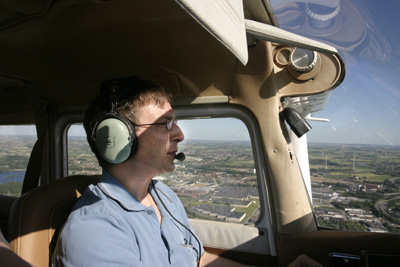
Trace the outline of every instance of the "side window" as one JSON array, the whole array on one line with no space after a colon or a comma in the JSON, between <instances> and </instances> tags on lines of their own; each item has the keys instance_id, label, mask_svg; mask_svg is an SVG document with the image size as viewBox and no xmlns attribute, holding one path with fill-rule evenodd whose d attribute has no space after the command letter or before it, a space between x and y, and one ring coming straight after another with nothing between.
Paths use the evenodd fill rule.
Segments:
<instances>
[{"instance_id":1,"label":"side window","mask_svg":"<svg viewBox=\"0 0 400 267\"><path fill-rule=\"evenodd\" d=\"M84 175L88 175L101 174L101 168L98 164L98 162L89 145L86 138L86 134L83 128L83 124L74 124L69 127L67 134L68 142L68 148L67 146L68 154L68 175L77 175L79 174Z\"/></svg>"},{"instance_id":2,"label":"side window","mask_svg":"<svg viewBox=\"0 0 400 267\"><path fill-rule=\"evenodd\" d=\"M185 136L185 140L179 144L179 151L186 153L186 159L182 162L176 162L175 172L156 177L156 179L161 179L175 191L180 198L185 208L189 218L193 218L245 224L253 224L260 216L260 205L254 159L249 133L244 123L238 119L230 118L219 118L217 119L203 119L179 120L178 124ZM78 174L95 174L101 172L96 159L87 143L82 125L72 125L68 132L68 161L69 175Z\"/></svg>"},{"instance_id":3,"label":"side window","mask_svg":"<svg viewBox=\"0 0 400 267\"><path fill-rule=\"evenodd\" d=\"M210 119L179 120L178 124L185 135L185 139L179 146L179 150L185 152L186 158L184 162L177 162L175 172L162 175L162 179L177 193L183 203L189 218L246 224L253 224L260 216L260 205L255 166L251 142L247 128L241 120L230 118L216 118Z\"/></svg>"},{"instance_id":4,"label":"side window","mask_svg":"<svg viewBox=\"0 0 400 267\"><path fill-rule=\"evenodd\" d=\"M0 127L0 195L15 196L20 196L23 182L30 155L37 138L36 130L35 126L23 126L9 125Z\"/></svg>"}]
</instances>

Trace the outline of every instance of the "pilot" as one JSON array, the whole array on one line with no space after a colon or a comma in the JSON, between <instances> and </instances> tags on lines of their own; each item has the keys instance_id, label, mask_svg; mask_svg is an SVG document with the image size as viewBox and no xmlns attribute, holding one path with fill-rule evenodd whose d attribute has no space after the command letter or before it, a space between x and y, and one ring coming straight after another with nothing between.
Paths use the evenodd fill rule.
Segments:
<instances>
[{"instance_id":1,"label":"pilot","mask_svg":"<svg viewBox=\"0 0 400 267\"><path fill-rule=\"evenodd\" d=\"M171 106L171 96L163 88L152 82L140 80L135 76L103 82L100 93L90 104L84 119L84 125L89 143L103 169L101 180L98 184L89 187L75 205L61 233L53 259L55 266L177 266L195 266L200 259L202 266L211 261L225 262L230 266L236 266L227 260L204 252L202 244L190 226L184 208L176 194L162 182L152 179L158 175L174 171L175 167L174 163L178 150L178 145L185 137L176 122L175 114Z\"/></svg>"},{"instance_id":2,"label":"pilot","mask_svg":"<svg viewBox=\"0 0 400 267\"><path fill-rule=\"evenodd\" d=\"M89 144L103 170L99 184L89 186L75 205L60 235L53 258L53 266L151 266L155 267L176 266L219 266L243 266L243 265L204 251L203 245L190 226L183 206L176 194L165 184L153 178L161 174L174 171L176 159L182 160L184 156L178 153L178 144L184 140L184 136L176 121L175 113L171 107L171 95L154 82L141 80L135 76L106 81L101 85L100 94L90 103L84 119L84 126Z\"/></svg>"}]
</instances>

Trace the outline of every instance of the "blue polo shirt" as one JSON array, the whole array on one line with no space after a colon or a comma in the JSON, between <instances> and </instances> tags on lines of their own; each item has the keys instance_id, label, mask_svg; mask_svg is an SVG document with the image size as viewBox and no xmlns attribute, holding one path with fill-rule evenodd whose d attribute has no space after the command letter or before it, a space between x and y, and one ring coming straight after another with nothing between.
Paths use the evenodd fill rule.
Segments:
<instances>
[{"instance_id":1,"label":"blue polo shirt","mask_svg":"<svg viewBox=\"0 0 400 267\"><path fill-rule=\"evenodd\" d=\"M146 207L138 201L117 181L109 174L104 169L102 177L98 184L89 186L74 207L60 235L53 259L54 266L137 266L163 267L168 266L195 266L200 246L203 253L202 243L199 244L190 232L174 220L161 203L150 182L149 191L155 200L162 216L162 222L160 226L155 210L151 207ZM192 231L182 204L176 194L168 187L160 181L154 181L156 189L163 202L172 215Z\"/></svg>"}]
</instances>

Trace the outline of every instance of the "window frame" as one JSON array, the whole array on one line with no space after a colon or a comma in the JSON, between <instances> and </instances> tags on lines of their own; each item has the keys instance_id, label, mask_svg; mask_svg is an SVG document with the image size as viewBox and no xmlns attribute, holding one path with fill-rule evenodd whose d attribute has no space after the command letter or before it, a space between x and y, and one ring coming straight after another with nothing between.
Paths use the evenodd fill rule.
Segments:
<instances>
[{"instance_id":1,"label":"window frame","mask_svg":"<svg viewBox=\"0 0 400 267\"><path fill-rule=\"evenodd\" d=\"M268 236L270 252L272 256L276 255L276 245L275 240L276 232L273 226L273 216L271 210L270 200L271 201L269 189L267 185L268 177L267 178L266 159L263 150L261 132L257 121L251 112L242 106L229 104L208 104L203 105L179 106L173 107L178 119L213 118L225 118L229 117L241 120L245 125L248 130L254 158L260 201L261 210L259 218L255 225L259 230L261 236L265 230L267 232Z\"/></svg>"}]
</instances>

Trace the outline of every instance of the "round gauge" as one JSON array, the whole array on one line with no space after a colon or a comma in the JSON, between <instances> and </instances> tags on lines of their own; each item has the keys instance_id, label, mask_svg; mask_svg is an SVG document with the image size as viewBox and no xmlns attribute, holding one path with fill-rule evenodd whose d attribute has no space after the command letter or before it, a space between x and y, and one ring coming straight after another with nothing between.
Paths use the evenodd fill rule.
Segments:
<instances>
[{"instance_id":1,"label":"round gauge","mask_svg":"<svg viewBox=\"0 0 400 267\"><path fill-rule=\"evenodd\" d=\"M305 49L299 48L294 48L291 53L290 56L290 61L293 68L295 70L300 73L306 73L311 71L314 67L317 61L318 56L317 52Z\"/></svg>"}]
</instances>

